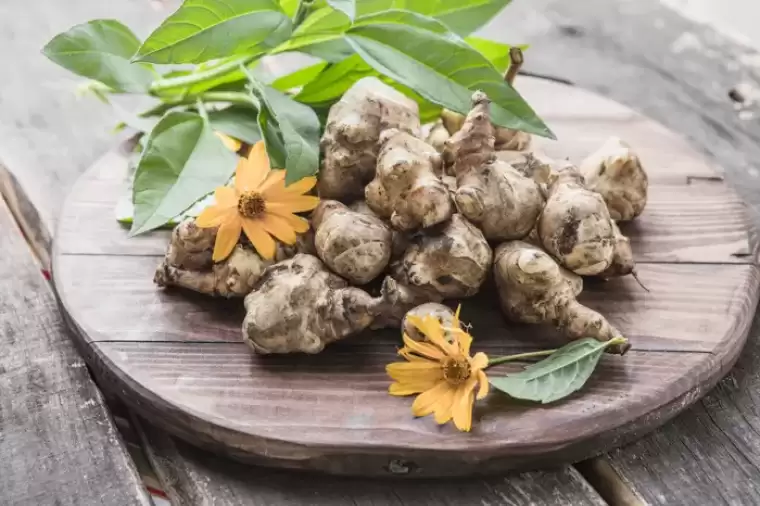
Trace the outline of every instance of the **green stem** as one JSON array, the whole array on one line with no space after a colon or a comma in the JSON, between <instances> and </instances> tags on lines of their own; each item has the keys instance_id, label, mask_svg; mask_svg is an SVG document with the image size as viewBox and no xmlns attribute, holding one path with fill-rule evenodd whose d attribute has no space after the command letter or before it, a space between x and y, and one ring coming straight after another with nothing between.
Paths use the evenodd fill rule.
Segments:
<instances>
[{"instance_id":1,"label":"green stem","mask_svg":"<svg viewBox=\"0 0 760 506\"><path fill-rule=\"evenodd\" d=\"M295 30L306 18L312 6L312 0L299 0L296 12L293 18L293 30Z\"/></svg>"},{"instance_id":2,"label":"green stem","mask_svg":"<svg viewBox=\"0 0 760 506\"><path fill-rule=\"evenodd\" d=\"M155 93L169 89L182 88L186 87L227 74L236 70L242 65L244 66L250 63L260 56L261 52L257 54L245 56L203 71L183 76L164 79L159 79L153 82L150 87L151 93Z\"/></svg>"},{"instance_id":3,"label":"green stem","mask_svg":"<svg viewBox=\"0 0 760 506\"><path fill-rule=\"evenodd\" d=\"M550 350L545 350L518 354L499 357L489 359L487 367L497 365L508 362L530 358L548 356L559 350L555 349Z\"/></svg>"},{"instance_id":4,"label":"green stem","mask_svg":"<svg viewBox=\"0 0 760 506\"><path fill-rule=\"evenodd\" d=\"M139 114L139 117L160 116L169 110L178 106L196 104L199 99L205 103L216 102L221 102L242 105L247 105L256 106L257 104L251 96L243 92L231 92L206 92L196 96L191 96L176 100L164 102Z\"/></svg>"}]
</instances>

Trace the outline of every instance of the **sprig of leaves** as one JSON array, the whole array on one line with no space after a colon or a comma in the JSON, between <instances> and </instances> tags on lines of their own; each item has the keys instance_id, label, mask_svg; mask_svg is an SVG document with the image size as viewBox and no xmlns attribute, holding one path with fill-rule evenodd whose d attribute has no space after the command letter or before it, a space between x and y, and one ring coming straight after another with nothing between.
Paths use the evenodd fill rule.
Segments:
<instances>
[{"instance_id":1,"label":"sprig of leaves","mask_svg":"<svg viewBox=\"0 0 760 506\"><path fill-rule=\"evenodd\" d=\"M595 369L605 349L611 346L623 345L627 342L624 338L615 338L605 342L601 342L591 338L584 338L570 343L559 349L547 358L527 367L521 372L498 378L494 377L488 378L492 386L514 398L538 402L545 404L557 401L579 390L587 381Z\"/></svg>"}]
</instances>

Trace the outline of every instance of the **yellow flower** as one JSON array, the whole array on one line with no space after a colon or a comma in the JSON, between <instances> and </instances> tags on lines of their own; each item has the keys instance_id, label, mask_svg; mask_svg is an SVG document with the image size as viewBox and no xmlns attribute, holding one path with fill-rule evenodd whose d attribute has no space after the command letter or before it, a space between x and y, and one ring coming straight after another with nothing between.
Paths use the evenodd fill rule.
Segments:
<instances>
[{"instance_id":1,"label":"yellow flower","mask_svg":"<svg viewBox=\"0 0 760 506\"><path fill-rule=\"evenodd\" d=\"M241 141L227 135L218 131L213 132L222 142L228 149L234 152L238 152L241 149L242 145Z\"/></svg>"},{"instance_id":2,"label":"yellow flower","mask_svg":"<svg viewBox=\"0 0 760 506\"><path fill-rule=\"evenodd\" d=\"M238 241L242 230L263 259L271 259L275 256L276 245L272 236L286 244L293 245L296 241L296 233L305 233L309 228L309 221L295 213L313 210L319 202L318 197L303 194L315 186L317 178L307 177L285 187L285 170L271 170L263 142L258 142L251 150L248 157L241 160L237 166L234 187L224 186L215 190L215 205L206 208L196 219L196 224L203 228L219 227L213 254L213 261L222 261L230 255Z\"/></svg>"},{"instance_id":3,"label":"yellow flower","mask_svg":"<svg viewBox=\"0 0 760 506\"><path fill-rule=\"evenodd\" d=\"M489 385L484 369L488 364L488 358L482 351L470 357L471 335L459 328L457 311L454 328L444 328L438 319L431 315L423 317L408 316L410 323L426 336L427 342L416 342L407 335L403 334L404 346L399 352L408 362L391 363L386 368L387 372L395 382L389 387L390 395L401 396L419 394L412 406L412 411L415 416L426 416L434 413L436 422L442 425L453 418L455 426L462 431L470 431L472 422L472 411L475 398L475 389L478 385L477 400L487 396Z\"/></svg>"}]
</instances>

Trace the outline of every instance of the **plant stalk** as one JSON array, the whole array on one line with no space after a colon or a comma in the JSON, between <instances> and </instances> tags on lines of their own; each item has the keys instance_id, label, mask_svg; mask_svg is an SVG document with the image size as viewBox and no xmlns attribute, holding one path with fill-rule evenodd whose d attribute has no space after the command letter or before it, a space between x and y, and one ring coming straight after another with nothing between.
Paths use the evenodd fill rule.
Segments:
<instances>
[{"instance_id":1,"label":"plant stalk","mask_svg":"<svg viewBox=\"0 0 760 506\"><path fill-rule=\"evenodd\" d=\"M524 56L521 49L518 47L514 46L509 49L510 59L510 64L507 70L504 75L504 79L510 86L513 85L514 81L522 66L524 62Z\"/></svg>"},{"instance_id":2,"label":"plant stalk","mask_svg":"<svg viewBox=\"0 0 760 506\"><path fill-rule=\"evenodd\" d=\"M150 92L154 94L161 91L171 89L188 87L195 84L218 77L225 75L238 69L241 65L244 66L250 63L260 56L261 52L254 55L248 55L203 71L183 76L164 79L159 79L153 82L150 87Z\"/></svg>"},{"instance_id":3,"label":"plant stalk","mask_svg":"<svg viewBox=\"0 0 760 506\"><path fill-rule=\"evenodd\" d=\"M512 355L510 355L489 359L487 367L498 365L503 363L525 359L530 358L547 356L552 354L559 350L556 349L552 349L548 350L543 350L534 352L530 352Z\"/></svg>"},{"instance_id":4,"label":"plant stalk","mask_svg":"<svg viewBox=\"0 0 760 506\"><path fill-rule=\"evenodd\" d=\"M292 21L294 31L305 20L309 13L311 9L313 0L299 0L298 6Z\"/></svg>"},{"instance_id":5,"label":"plant stalk","mask_svg":"<svg viewBox=\"0 0 760 506\"><path fill-rule=\"evenodd\" d=\"M242 92L220 92L207 92L194 96L184 98L159 104L158 105L139 114L140 117L159 116L176 106L189 105L196 104L199 99L205 103L216 102L232 103L231 104L256 106L257 105L253 98L246 93Z\"/></svg>"}]
</instances>

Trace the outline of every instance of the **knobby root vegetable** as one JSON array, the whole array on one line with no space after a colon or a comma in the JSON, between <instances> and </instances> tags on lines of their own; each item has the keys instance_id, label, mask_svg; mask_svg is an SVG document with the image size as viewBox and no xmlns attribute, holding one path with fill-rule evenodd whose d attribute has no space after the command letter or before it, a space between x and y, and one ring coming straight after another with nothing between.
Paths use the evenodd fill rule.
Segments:
<instances>
[{"instance_id":1,"label":"knobby root vegetable","mask_svg":"<svg viewBox=\"0 0 760 506\"><path fill-rule=\"evenodd\" d=\"M379 308L378 315L371 325L372 329L391 328L398 328L406 314L415 307L433 300L440 301L440 295L427 293L425 291L400 283L388 275L384 280L381 289Z\"/></svg>"},{"instance_id":2,"label":"knobby root vegetable","mask_svg":"<svg viewBox=\"0 0 760 506\"><path fill-rule=\"evenodd\" d=\"M602 196L585 188L583 177L575 167L570 166L560 171L557 178L549 189L549 197L537 225L539 237L544 248L565 267L579 275L596 275L602 273L612 264L615 242L613 224Z\"/></svg>"},{"instance_id":3,"label":"knobby root vegetable","mask_svg":"<svg viewBox=\"0 0 760 506\"><path fill-rule=\"evenodd\" d=\"M392 234L392 248L391 259L396 259L403 255L409 243L409 239L407 233L402 231L397 230L391 227L390 229ZM389 221L384 220L369 207L364 199L353 201L349 207L352 211L381 219L385 223L389 223Z\"/></svg>"},{"instance_id":4,"label":"knobby root vegetable","mask_svg":"<svg viewBox=\"0 0 760 506\"><path fill-rule=\"evenodd\" d=\"M317 255L332 271L345 278L353 284L366 284L378 276L387 267L392 251L392 235L391 228L379 218L373 215L357 212L336 201L323 199L312 215L311 220L312 226L315 230L315 244Z\"/></svg>"},{"instance_id":5,"label":"knobby root vegetable","mask_svg":"<svg viewBox=\"0 0 760 506\"><path fill-rule=\"evenodd\" d=\"M586 182L586 187L601 194L605 201L612 219L618 221L629 221L640 215L646 205L648 189L648 178L637 155L631 150L630 146L617 137L611 137L595 152L587 157L579 166Z\"/></svg>"},{"instance_id":6,"label":"knobby root vegetable","mask_svg":"<svg viewBox=\"0 0 760 506\"><path fill-rule=\"evenodd\" d=\"M431 126L429 131L424 137L425 141L436 149L439 153L443 153L445 144L445 142L449 139L450 135L448 131L440 120Z\"/></svg>"},{"instance_id":7,"label":"knobby root vegetable","mask_svg":"<svg viewBox=\"0 0 760 506\"><path fill-rule=\"evenodd\" d=\"M423 141L404 131L392 129L383 132L380 138L380 150L375 177L365 189L366 202L373 211L383 218L390 219L392 225L399 230L406 231L430 227L448 220L453 212L453 206L447 189L440 178L442 164L440 156L434 148Z\"/></svg>"},{"instance_id":8,"label":"knobby root vegetable","mask_svg":"<svg viewBox=\"0 0 760 506\"><path fill-rule=\"evenodd\" d=\"M494 126L494 146L497 151L510 150L525 150L531 145L531 135L524 132L508 128ZM513 85L515 79L524 61L524 57L520 48L514 47L510 48L511 64L505 73L504 78L508 84ZM452 136L462 128L465 123L465 116L445 109L441 116L443 124L449 133Z\"/></svg>"},{"instance_id":9,"label":"knobby root vegetable","mask_svg":"<svg viewBox=\"0 0 760 506\"><path fill-rule=\"evenodd\" d=\"M303 352L308 353L318 353L328 344L364 330L372 323L381 306L380 301L359 288L349 287L345 280L329 271L318 258L310 255L299 254L291 259L282 261L266 269L259 281L245 299L246 314L242 327L243 338L255 352L262 354Z\"/></svg>"},{"instance_id":10,"label":"knobby root vegetable","mask_svg":"<svg viewBox=\"0 0 760 506\"><path fill-rule=\"evenodd\" d=\"M613 220L613 228L615 236L615 240L613 257L611 265L599 275L600 278L607 279L615 277L620 277L632 275L637 282L644 290L649 291L647 287L639 280L635 267L635 263L631 246L630 241L620 230Z\"/></svg>"},{"instance_id":11,"label":"knobby root vegetable","mask_svg":"<svg viewBox=\"0 0 760 506\"><path fill-rule=\"evenodd\" d=\"M193 217L184 220L174 228L165 258L155 271L154 281L159 287L177 286L208 295L226 297L242 297L248 294L265 269L276 261L292 257L297 252L309 249L310 233L299 235L295 246L287 246L278 242L274 260L263 260L249 245L237 244L231 255L221 262L213 263L212 256L217 229L196 227Z\"/></svg>"},{"instance_id":12,"label":"knobby root vegetable","mask_svg":"<svg viewBox=\"0 0 760 506\"><path fill-rule=\"evenodd\" d=\"M509 164L496 159L493 153L493 127L490 122L488 98L483 92L476 92L473 96L473 109L468 115L464 125L447 143L448 151L454 159L454 168L457 184L454 200L458 211L482 230L485 237L490 240L520 239L526 236L534 226L544 204L544 198L537 182L519 172Z\"/></svg>"},{"instance_id":13,"label":"knobby root vegetable","mask_svg":"<svg viewBox=\"0 0 760 506\"><path fill-rule=\"evenodd\" d=\"M349 202L364 195L364 187L374 177L378 151L378 140L384 130L392 128L399 129L413 135L419 135L419 111L416 102L374 77L368 77L360 80L350 88L336 104L332 106L328 115L325 131L320 144L323 154L323 164L319 175L318 192L321 197Z\"/></svg>"},{"instance_id":14,"label":"knobby root vegetable","mask_svg":"<svg viewBox=\"0 0 760 506\"><path fill-rule=\"evenodd\" d=\"M441 323L444 328L453 328L455 325L455 314L453 310L447 306L439 303L432 302L423 304L412 309L406 314L402 323L402 332L415 341L425 341L426 337L413 325L408 320L409 315L423 318L426 316L433 316Z\"/></svg>"},{"instance_id":15,"label":"knobby root vegetable","mask_svg":"<svg viewBox=\"0 0 760 506\"><path fill-rule=\"evenodd\" d=\"M566 160L556 160L539 151L533 151L497 151L495 154L496 158L511 165L523 175L532 179L538 184L547 186L551 184L556 177L558 172L572 163Z\"/></svg>"},{"instance_id":16,"label":"knobby root vegetable","mask_svg":"<svg viewBox=\"0 0 760 506\"><path fill-rule=\"evenodd\" d=\"M541 249L522 241L513 241L504 243L498 247L495 254L494 273L502 309L507 317L514 321L533 324L552 323L571 340L590 337L603 342L622 335L604 317L595 311L580 304L576 299L582 288L582 281L579 277L563 269L554 259ZM629 345L612 347L611 352L624 353Z\"/></svg>"},{"instance_id":17,"label":"knobby root vegetable","mask_svg":"<svg viewBox=\"0 0 760 506\"><path fill-rule=\"evenodd\" d=\"M459 214L454 214L450 221L434 229L426 230L412 238L412 242L401 260L391 264L391 271L394 278L403 284L423 291L430 296L430 301L438 301L442 298L460 298L472 296L478 291L486 277L492 261L492 251L482 232Z\"/></svg>"}]
</instances>

